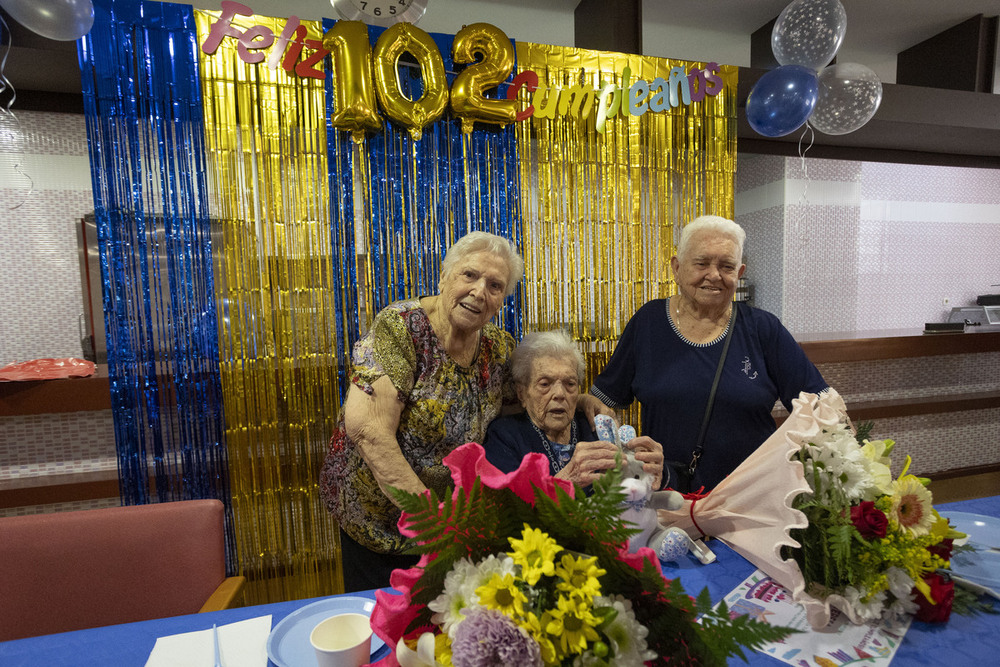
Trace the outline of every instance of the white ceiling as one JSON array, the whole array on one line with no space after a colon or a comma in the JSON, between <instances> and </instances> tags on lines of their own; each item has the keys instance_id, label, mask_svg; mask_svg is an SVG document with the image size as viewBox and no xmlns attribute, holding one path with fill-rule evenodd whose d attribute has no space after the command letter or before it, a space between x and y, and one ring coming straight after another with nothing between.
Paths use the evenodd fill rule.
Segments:
<instances>
[{"instance_id":1,"label":"white ceiling","mask_svg":"<svg viewBox=\"0 0 1000 667\"><path fill-rule=\"evenodd\" d=\"M746 67L750 65L750 34L770 21L788 4L787 0L642 0L643 26L642 40L644 55L693 61L709 61ZM896 54L977 14L1000 15L1000 0L842 0L848 21L845 38L837 56L839 62L857 62L872 68L884 83L896 83ZM477 22L491 23L518 41L574 47L574 12L580 0L428 0L428 9L418 25L429 32L454 34L464 25ZM74 43L43 40L24 30L16 35L3 72L18 90L80 92ZM257 14L281 18L295 15L303 19L339 18L328 0L239 0ZM184 0L198 9L217 11L221 8L221 0ZM1000 55L997 56L993 89L1000 94Z\"/></svg>"},{"instance_id":2,"label":"white ceiling","mask_svg":"<svg viewBox=\"0 0 1000 667\"><path fill-rule=\"evenodd\" d=\"M714 60L723 64L750 66L750 35L778 15L788 2L784 0L643 0L643 49L646 55L692 60ZM897 53L978 14L993 16L1000 14L1000 0L841 0L848 17L847 31L838 56L839 62L859 62L872 68L885 83L895 83L895 58ZM574 46L574 11L580 0L428 0L428 10L418 24L427 31L453 34L466 23L487 22L499 27L515 40L566 46ZM293 14L305 19L338 18L327 0L241 0L258 14L283 17ZM201 9L219 9L219 0L194 4Z\"/></svg>"}]
</instances>

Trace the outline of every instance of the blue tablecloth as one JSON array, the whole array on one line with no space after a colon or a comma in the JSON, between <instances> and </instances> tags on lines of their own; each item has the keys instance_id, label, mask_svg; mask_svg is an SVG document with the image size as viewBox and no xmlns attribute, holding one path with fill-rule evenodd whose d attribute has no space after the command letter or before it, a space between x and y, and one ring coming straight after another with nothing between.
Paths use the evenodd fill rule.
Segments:
<instances>
[{"instance_id":1,"label":"blue tablecloth","mask_svg":"<svg viewBox=\"0 0 1000 667\"><path fill-rule=\"evenodd\" d=\"M144 665L158 637L211 628L214 623L220 625L268 614L272 615L272 627L289 614L314 600L297 600L209 613L175 617L4 642L0 643L0 665L34 667L110 667ZM1000 615L953 616L946 625L936 625L914 622L894 660L893 665L921 666L994 664L1000 654ZM755 569L740 556L716 540L710 546L719 558L715 563L704 567L692 559L677 566L664 566L664 574L670 578L680 578L688 593L694 595L707 586L713 600L720 600ZM948 510L974 513L1000 517L1000 496L940 505L939 510L947 517ZM785 664L765 654L748 651L749 664L770 667ZM353 594L373 598L375 592ZM733 658L730 664L743 665L743 661Z\"/></svg>"}]
</instances>

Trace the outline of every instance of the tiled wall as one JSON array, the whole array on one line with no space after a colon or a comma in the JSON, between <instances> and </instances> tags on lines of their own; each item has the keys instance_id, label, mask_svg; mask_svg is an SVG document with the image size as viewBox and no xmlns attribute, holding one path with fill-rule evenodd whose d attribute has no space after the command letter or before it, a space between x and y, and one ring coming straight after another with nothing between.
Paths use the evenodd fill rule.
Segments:
<instances>
[{"instance_id":1,"label":"tiled wall","mask_svg":"<svg viewBox=\"0 0 1000 667\"><path fill-rule=\"evenodd\" d=\"M777 314L794 333L907 329L921 330L926 322L945 322L952 306L973 305L977 295L1000 292L1000 170L790 158L774 156L741 156L737 173L736 217L748 232L746 255L748 281L753 282L760 306Z\"/></svg>"},{"instance_id":2,"label":"tiled wall","mask_svg":"<svg viewBox=\"0 0 1000 667\"><path fill-rule=\"evenodd\" d=\"M81 357L80 317L83 311L77 229L81 218L94 210L85 125L83 115L18 111L15 106L13 117L0 113L0 283L3 287L3 297L0 301L0 364L46 357Z\"/></svg>"},{"instance_id":3,"label":"tiled wall","mask_svg":"<svg viewBox=\"0 0 1000 667\"><path fill-rule=\"evenodd\" d=\"M945 322L951 307L974 304L977 295L1000 291L1000 225L1000 170L924 166L741 155L737 175L737 219L748 232L745 254L748 281L755 286L754 305L776 313L794 334L907 329L917 335L926 322ZM851 403L1000 390L1000 352L822 364L818 367L827 381ZM893 470L898 474L907 454L913 458L912 473L923 474L1000 463L1000 408L877 420L873 434L898 441Z\"/></svg>"},{"instance_id":4,"label":"tiled wall","mask_svg":"<svg viewBox=\"0 0 1000 667\"><path fill-rule=\"evenodd\" d=\"M4 443L0 450L0 481L31 475L64 474L116 470L117 466L111 410L34 415L0 417L0 442Z\"/></svg>"},{"instance_id":5,"label":"tiled wall","mask_svg":"<svg viewBox=\"0 0 1000 667\"><path fill-rule=\"evenodd\" d=\"M84 116L77 114L18 111L15 104L13 117L0 113L0 285L4 294L0 301L0 364L46 357L82 357L80 322L83 306L77 230L81 217L94 210ZM111 411L0 417L0 483L26 476L81 473L117 469ZM0 509L0 516L117 505L117 497L45 506Z\"/></svg>"}]
</instances>

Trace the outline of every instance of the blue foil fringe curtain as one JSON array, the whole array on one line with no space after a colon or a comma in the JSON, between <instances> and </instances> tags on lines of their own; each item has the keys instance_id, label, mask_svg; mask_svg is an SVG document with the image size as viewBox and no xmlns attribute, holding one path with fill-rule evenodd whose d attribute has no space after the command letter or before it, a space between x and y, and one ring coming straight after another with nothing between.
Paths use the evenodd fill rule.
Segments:
<instances>
[{"instance_id":1,"label":"blue foil fringe curtain","mask_svg":"<svg viewBox=\"0 0 1000 667\"><path fill-rule=\"evenodd\" d=\"M202 103L198 73L199 48L192 6L129 0L94 0L95 24L79 47L103 287L109 371L122 503L127 505L197 498L220 498L227 506L227 525L232 526L218 361L218 326L213 284L211 234L203 141ZM235 541L227 527L229 571L235 568Z\"/></svg>"},{"instance_id":2,"label":"blue foil fringe curtain","mask_svg":"<svg viewBox=\"0 0 1000 667\"><path fill-rule=\"evenodd\" d=\"M338 357L343 360L340 382L342 398L347 387L351 347L376 312L396 300L438 293L441 260L451 243L470 231L482 229L510 239L522 252L518 150L514 128L477 123L472 134L462 134L459 120L448 111L438 120L424 128L422 139L415 142L407 131L385 118L383 132L368 134L359 150L352 150L347 133L328 126L332 245L343 267L335 289L338 311L357 315L343 319L344 331L338 330ZM506 301L497 322L519 340L522 334L522 284ZM411 99L419 99L422 90L420 69L404 64L399 67L401 91ZM449 87L457 74L451 52L453 35L432 34L444 61ZM361 186L362 247L356 247L354 194L356 174L368 176ZM333 73L327 68L327 118L333 110ZM385 28L369 26L369 39L373 46ZM361 301L355 301L355 285L362 285ZM324 19L324 31L331 29L336 21ZM506 93L505 87L491 95L498 98Z\"/></svg>"}]
</instances>

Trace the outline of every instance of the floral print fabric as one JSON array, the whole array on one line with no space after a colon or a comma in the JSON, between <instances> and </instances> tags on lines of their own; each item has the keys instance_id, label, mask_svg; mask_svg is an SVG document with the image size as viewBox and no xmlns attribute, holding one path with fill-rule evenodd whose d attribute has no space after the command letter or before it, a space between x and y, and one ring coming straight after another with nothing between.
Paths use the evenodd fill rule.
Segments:
<instances>
[{"instance_id":1,"label":"floral print fabric","mask_svg":"<svg viewBox=\"0 0 1000 667\"><path fill-rule=\"evenodd\" d=\"M512 335L489 323L482 330L476 358L469 367L458 366L446 352L417 299L393 303L377 315L369 332L354 346L352 384L370 395L373 383L384 375L390 379L403 405L396 437L403 455L424 485L443 496L451 486L451 475L442 461L447 454L467 441L481 442L488 424L498 415L503 404L515 401L508 360L515 346ZM382 492L359 449L347 435L342 420L332 439L321 475L321 495L343 530L359 543L376 552L396 553L405 543L396 526L401 512Z\"/></svg>"}]
</instances>

